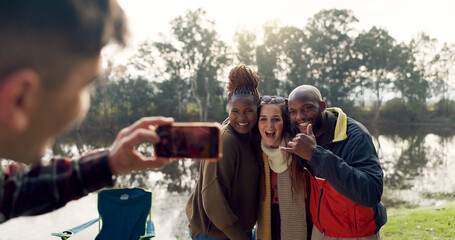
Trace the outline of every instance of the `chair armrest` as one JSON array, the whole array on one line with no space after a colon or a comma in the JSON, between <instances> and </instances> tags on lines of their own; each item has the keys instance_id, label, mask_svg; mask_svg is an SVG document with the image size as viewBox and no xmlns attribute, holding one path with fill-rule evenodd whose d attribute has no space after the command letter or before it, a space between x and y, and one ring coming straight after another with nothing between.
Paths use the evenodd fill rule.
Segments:
<instances>
[{"instance_id":1,"label":"chair armrest","mask_svg":"<svg viewBox=\"0 0 455 240\"><path fill-rule=\"evenodd\" d=\"M146 231L145 235L141 236L139 239L139 240L148 239L155 237L155 230L153 221L147 221L146 226Z\"/></svg>"},{"instance_id":2,"label":"chair armrest","mask_svg":"<svg viewBox=\"0 0 455 240\"><path fill-rule=\"evenodd\" d=\"M60 240L65 240L69 238L78 232L92 225L100 220L100 218L96 218L78 226L70 229L68 230L63 231L59 233L51 233L52 236L60 237L62 239Z\"/></svg>"}]
</instances>

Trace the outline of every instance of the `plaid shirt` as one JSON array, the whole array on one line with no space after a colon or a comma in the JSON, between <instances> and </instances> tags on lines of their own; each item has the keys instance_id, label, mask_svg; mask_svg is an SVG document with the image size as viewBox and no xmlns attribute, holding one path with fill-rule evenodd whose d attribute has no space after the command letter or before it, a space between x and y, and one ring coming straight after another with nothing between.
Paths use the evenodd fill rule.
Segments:
<instances>
[{"instance_id":1,"label":"plaid shirt","mask_svg":"<svg viewBox=\"0 0 455 240\"><path fill-rule=\"evenodd\" d=\"M81 198L91 192L107 186L114 186L114 181L108 165L108 151L97 151L84 156L77 160L72 160L68 158L54 158L47 162L43 162L39 164L28 166L24 164L12 164L7 168L0 170L0 224L14 217L36 215L43 214L64 206L67 202Z\"/></svg>"}]
</instances>

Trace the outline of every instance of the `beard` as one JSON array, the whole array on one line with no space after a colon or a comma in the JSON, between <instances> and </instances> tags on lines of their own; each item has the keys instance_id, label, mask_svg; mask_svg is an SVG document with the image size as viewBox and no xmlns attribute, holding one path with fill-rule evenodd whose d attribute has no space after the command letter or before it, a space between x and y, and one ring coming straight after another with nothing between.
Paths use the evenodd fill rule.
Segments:
<instances>
[{"instance_id":1,"label":"beard","mask_svg":"<svg viewBox=\"0 0 455 240\"><path fill-rule=\"evenodd\" d=\"M325 114L325 110L319 110L318 112L311 120L313 135L314 133L316 137L316 135L321 129L323 125L323 121ZM304 131L301 130L299 125L298 122L296 122L291 125L291 129L294 134L294 135L298 133L305 133L306 135L306 127L303 129Z\"/></svg>"}]
</instances>

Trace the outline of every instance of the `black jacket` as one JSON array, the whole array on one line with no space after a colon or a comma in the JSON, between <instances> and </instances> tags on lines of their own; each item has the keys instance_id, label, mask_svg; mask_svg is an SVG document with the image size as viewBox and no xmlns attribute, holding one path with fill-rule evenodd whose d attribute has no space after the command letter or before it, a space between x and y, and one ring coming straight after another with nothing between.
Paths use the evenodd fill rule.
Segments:
<instances>
[{"instance_id":1,"label":"black jacket","mask_svg":"<svg viewBox=\"0 0 455 240\"><path fill-rule=\"evenodd\" d=\"M387 222L387 216L385 206L380 202L383 190L383 174L373 142L369 133L363 125L348 117L338 108L328 108L327 111L331 112L337 118L333 127L333 138L322 146L318 145L314 151L310 161L299 159L300 163L304 166L311 175L311 183L310 206L313 222L318 229L329 237L352 238L368 237L374 234Z\"/></svg>"}]
</instances>

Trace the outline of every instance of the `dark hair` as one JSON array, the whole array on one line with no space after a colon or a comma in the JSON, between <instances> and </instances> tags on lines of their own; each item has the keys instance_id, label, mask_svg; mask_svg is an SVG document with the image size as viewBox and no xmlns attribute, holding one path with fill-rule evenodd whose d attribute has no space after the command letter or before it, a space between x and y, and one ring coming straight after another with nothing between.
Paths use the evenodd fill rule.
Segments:
<instances>
[{"instance_id":1,"label":"dark hair","mask_svg":"<svg viewBox=\"0 0 455 240\"><path fill-rule=\"evenodd\" d=\"M242 94L249 94L253 96L256 103L259 104L260 100L260 96L257 89L259 85L259 80L257 75L248 67L243 64L241 64L233 68L232 68L229 74L229 80L227 84L228 98L228 102L233 95Z\"/></svg>"},{"instance_id":2,"label":"dark hair","mask_svg":"<svg viewBox=\"0 0 455 240\"><path fill-rule=\"evenodd\" d=\"M307 185L305 175L306 174L304 168L300 164L295 154L291 154L292 160L290 166L290 170L291 190L292 194L297 193L299 194L302 193L304 197L307 197L306 191L307 189ZM287 142L291 140L295 135L295 134L291 125L290 119L290 115L288 110L287 101L281 103L267 102L269 103L261 102L258 108L258 117L259 119L261 110L264 105L276 105L280 109L283 122L282 138Z\"/></svg>"},{"instance_id":3,"label":"dark hair","mask_svg":"<svg viewBox=\"0 0 455 240\"><path fill-rule=\"evenodd\" d=\"M241 64L233 68L232 68L229 74L229 80L227 84L228 98L229 103L232 97L232 96L241 94L248 95L252 95L257 107L260 102L260 97L259 93L257 89L259 85L259 80L257 75L248 67L243 64ZM263 167L262 157L262 153L260 145L260 135L258 130L257 121L249 136L251 142L253 146L253 150L257 163L258 168L262 171ZM226 123L229 121L225 121Z\"/></svg>"},{"instance_id":4,"label":"dark hair","mask_svg":"<svg viewBox=\"0 0 455 240\"><path fill-rule=\"evenodd\" d=\"M45 86L49 88L56 88L62 85L68 73L80 62L99 55L102 48L112 40L125 46L126 19L123 11L115 0L1 0L0 7L0 80L9 74L24 68L31 68L39 74Z\"/></svg>"}]
</instances>

